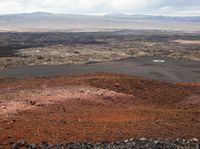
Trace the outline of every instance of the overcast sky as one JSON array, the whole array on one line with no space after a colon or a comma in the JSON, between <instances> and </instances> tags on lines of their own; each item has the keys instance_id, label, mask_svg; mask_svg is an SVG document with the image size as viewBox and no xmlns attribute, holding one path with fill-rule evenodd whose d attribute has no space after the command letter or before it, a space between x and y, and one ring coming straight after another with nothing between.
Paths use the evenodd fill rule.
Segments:
<instances>
[{"instance_id":1,"label":"overcast sky","mask_svg":"<svg viewBox=\"0 0 200 149\"><path fill-rule=\"evenodd\" d=\"M200 0L0 0L0 14L26 13L39 11L55 13L59 13L80 14L95 14L99 15L106 14L122 13L127 14L137 14L160 15L173 15L186 16L190 15L191 16L195 16L200 15Z\"/></svg>"}]
</instances>

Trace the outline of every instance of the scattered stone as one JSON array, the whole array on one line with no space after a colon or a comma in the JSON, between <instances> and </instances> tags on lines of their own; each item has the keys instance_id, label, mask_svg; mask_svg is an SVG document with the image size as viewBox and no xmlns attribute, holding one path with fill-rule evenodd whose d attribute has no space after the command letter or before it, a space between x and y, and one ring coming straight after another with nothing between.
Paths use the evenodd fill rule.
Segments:
<instances>
[{"instance_id":1,"label":"scattered stone","mask_svg":"<svg viewBox=\"0 0 200 149\"><path fill-rule=\"evenodd\" d=\"M38 61L39 60L41 60L46 59L42 56L37 56Z\"/></svg>"},{"instance_id":2,"label":"scattered stone","mask_svg":"<svg viewBox=\"0 0 200 149\"><path fill-rule=\"evenodd\" d=\"M38 148L40 147L35 144L30 144L29 147L31 149L40 149Z\"/></svg>"},{"instance_id":3,"label":"scattered stone","mask_svg":"<svg viewBox=\"0 0 200 149\"><path fill-rule=\"evenodd\" d=\"M114 86L118 88L119 86L120 88L120 84L119 83L115 83Z\"/></svg>"},{"instance_id":4,"label":"scattered stone","mask_svg":"<svg viewBox=\"0 0 200 149\"><path fill-rule=\"evenodd\" d=\"M0 76L0 81L2 81L6 78L1 77ZM1 68L0 67L0 69L1 69Z\"/></svg>"},{"instance_id":5,"label":"scattered stone","mask_svg":"<svg viewBox=\"0 0 200 149\"><path fill-rule=\"evenodd\" d=\"M142 141L143 141L147 140L144 138L139 139Z\"/></svg>"},{"instance_id":6,"label":"scattered stone","mask_svg":"<svg viewBox=\"0 0 200 149\"><path fill-rule=\"evenodd\" d=\"M7 108L5 106L1 106L3 107L1 108L5 110Z\"/></svg>"},{"instance_id":7,"label":"scattered stone","mask_svg":"<svg viewBox=\"0 0 200 149\"><path fill-rule=\"evenodd\" d=\"M192 138L191 141L198 142L198 139L196 138Z\"/></svg>"},{"instance_id":8,"label":"scattered stone","mask_svg":"<svg viewBox=\"0 0 200 149\"><path fill-rule=\"evenodd\" d=\"M82 52L79 51L74 51L74 54L78 54Z\"/></svg>"},{"instance_id":9,"label":"scattered stone","mask_svg":"<svg viewBox=\"0 0 200 149\"><path fill-rule=\"evenodd\" d=\"M66 112L65 106L64 108L63 106L63 111Z\"/></svg>"},{"instance_id":10,"label":"scattered stone","mask_svg":"<svg viewBox=\"0 0 200 149\"><path fill-rule=\"evenodd\" d=\"M35 105L36 103L36 101L32 101L31 99L30 103L31 105Z\"/></svg>"},{"instance_id":11,"label":"scattered stone","mask_svg":"<svg viewBox=\"0 0 200 149\"><path fill-rule=\"evenodd\" d=\"M42 144L44 147L48 147L48 142L47 141L43 141Z\"/></svg>"},{"instance_id":12,"label":"scattered stone","mask_svg":"<svg viewBox=\"0 0 200 149\"><path fill-rule=\"evenodd\" d=\"M37 104L38 107L44 107L46 105L44 104Z\"/></svg>"},{"instance_id":13,"label":"scattered stone","mask_svg":"<svg viewBox=\"0 0 200 149\"><path fill-rule=\"evenodd\" d=\"M9 140L9 144L12 145L15 143L12 139L10 142Z\"/></svg>"},{"instance_id":14,"label":"scattered stone","mask_svg":"<svg viewBox=\"0 0 200 149\"><path fill-rule=\"evenodd\" d=\"M80 94L81 93L82 93L86 92L82 89L79 89Z\"/></svg>"},{"instance_id":15,"label":"scattered stone","mask_svg":"<svg viewBox=\"0 0 200 149\"><path fill-rule=\"evenodd\" d=\"M133 139L132 137L132 139L121 141L109 143L110 142L103 142L92 144L93 143L83 142L71 142L64 144L49 145L47 141L42 142L42 144L40 145L32 144L28 144L22 141L18 141L18 142L13 144L12 149L18 149L21 147L29 149L141 149L139 148L147 149L145 148L152 149L199 149L199 147L200 143L198 139L194 138L187 140L182 139L178 139L170 141L161 140L149 139L143 138L137 139Z\"/></svg>"},{"instance_id":16,"label":"scattered stone","mask_svg":"<svg viewBox=\"0 0 200 149\"><path fill-rule=\"evenodd\" d=\"M25 140L19 140L18 142L17 140L17 144L19 147L23 147L27 144Z\"/></svg>"},{"instance_id":17,"label":"scattered stone","mask_svg":"<svg viewBox=\"0 0 200 149\"><path fill-rule=\"evenodd\" d=\"M14 143L11 148L14 149L19 149L18 144L16 143Z\"/></svg>"},{"instance_id":18,"label":"scattered stone","mask_svg":"<svg viewBox=\"0 0 200 149\"><path fill-rule=\"evenodd\" d=\"M53 94L49 93L47 94L45 95L47 96L53 96Z\"/></svg>"}]
</instances>

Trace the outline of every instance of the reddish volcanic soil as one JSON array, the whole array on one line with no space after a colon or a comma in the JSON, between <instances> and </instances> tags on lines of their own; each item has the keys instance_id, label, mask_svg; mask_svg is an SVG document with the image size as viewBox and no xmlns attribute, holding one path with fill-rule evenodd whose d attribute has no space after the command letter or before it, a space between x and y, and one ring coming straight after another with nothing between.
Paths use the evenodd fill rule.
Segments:
<instances>
[{"instance_id":1,"label":"reddish volcanic soil","mask_svg":"<svg viewBox=\"0 0 200 149\"><path fill-rule=\"evenodd\" d=\"M200 83L169 83L143 79L144 78L132 77L118 74L102 73L90 74L52 77L46 78L8 79L0 79L0 148L9 148L9 143L23 139L31 143L40 143L47 140L50 143L64 143L72 141L87 141L91 142L102 141L110 141L121 140L129 138L137 138L141 137L170 139L177 138L200 138Z\"/></svg>"}]
</instances>

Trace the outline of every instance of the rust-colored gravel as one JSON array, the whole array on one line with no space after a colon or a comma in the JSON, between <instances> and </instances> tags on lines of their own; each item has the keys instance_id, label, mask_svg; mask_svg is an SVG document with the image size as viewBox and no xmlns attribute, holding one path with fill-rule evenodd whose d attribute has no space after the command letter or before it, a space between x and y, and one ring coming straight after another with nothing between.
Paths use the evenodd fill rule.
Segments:
<instances>
[{"instance_id":1,"label":"rust-colored gravel","mask_svg":"<svg viewBox=\"0 0 200 149\"><path fill-rule=\"evenodd\" d=\"M12 80L0 79L0 148L9 148L9 143L18 140L23 139L31 143L40 143L47 140L50 143L65 143L71 141L87 141L91 142L102 141L111 141L120 140L137 137L172 139L179 137L180 138L200 138L200 83L171 83L148 80L142 78L126 76L121 74L100 73L41 78L13 79Z\"/></svg>"}]
</instances>

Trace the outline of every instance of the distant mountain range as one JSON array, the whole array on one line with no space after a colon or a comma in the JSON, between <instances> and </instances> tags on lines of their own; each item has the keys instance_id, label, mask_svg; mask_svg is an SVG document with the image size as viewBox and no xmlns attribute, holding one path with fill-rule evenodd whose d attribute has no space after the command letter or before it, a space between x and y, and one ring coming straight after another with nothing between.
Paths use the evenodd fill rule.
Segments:
<instances>
[{"instance_id":1,"label":"distant mountain range","mask_svg":"<svg viewBox=\"0 0 200 149\"><path fill-rule=\"evenodd\" d=\"M107 15L106 17L110 18L123 19L128 19L141 20L145 20L160 21L169 22L167 21L174 22L196 22L200 23L200 16L159 16L143 15L131 15L117 14L119 15L114 14L112 15Z\"/></svg>"},{"instance_id":2,"label":"distant mountain range","mask_svg":"<svg viewBox=\"0 0 200 149\"><path fill-rule=\"evenodd\" d=\"M200 31L200 16L188 17L181 17L161 16L139 15L112 14L103 16L87 15L63 14L56 14L41 12L36 12L34 13L15 14L9 15L0 15L0 31L98 31L111 30L132 29L136 29L136 30L140 29L145 30L145 29L152 30L159 30L194 31Z\"/></svg>"}]
</instances>

